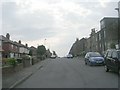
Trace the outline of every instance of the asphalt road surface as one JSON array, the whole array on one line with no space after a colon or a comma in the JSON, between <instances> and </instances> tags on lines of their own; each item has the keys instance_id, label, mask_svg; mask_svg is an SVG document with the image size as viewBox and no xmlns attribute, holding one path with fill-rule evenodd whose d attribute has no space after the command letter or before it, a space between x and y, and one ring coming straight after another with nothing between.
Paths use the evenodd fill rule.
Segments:
<instances>
[{"instance_id":1,"label":"asphalt road surface","mask_svg":"<svg viewBox=\"0 0 120 90\"><path fill-rule=\"evenodd\" d=\"M104 67L105 66L89 66L84 64L84 59L82 58L75 58L71 59L63 58L58 58L54 59L50 59L44 60L41 64L44 66L41 68L34 74L22 83L15 87L18 88L118 88L118 75L115 73L111 71L112 72L105 72Z\"/></svg>"}]
</instances>

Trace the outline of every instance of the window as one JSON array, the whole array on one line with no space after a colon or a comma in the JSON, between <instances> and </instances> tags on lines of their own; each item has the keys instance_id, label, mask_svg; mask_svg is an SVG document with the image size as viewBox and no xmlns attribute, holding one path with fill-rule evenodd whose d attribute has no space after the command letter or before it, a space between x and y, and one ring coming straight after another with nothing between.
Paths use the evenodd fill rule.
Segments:
<instances>
[{"instance_id":1,"label":"window","mask_svg":"<svg viewBox=\"0 0 120 90\"><path fill-rule=\"evenodd\" d=\"M14 53L10 53L10 58L14 58Z\"/></svg>"},{"instance_id":2,"label":"window","mask_svg":"<svg viewBox=\"0 0 120 90\"><path fill-rule=\"evenodd\" d=\"M101 47L101 42L100 44L100 49Z\"/></svg>"},{"instance_id":3,"label":"window","mask_svg":"<svg viewBox=\"0 0 120 90\"><path fill-rule=\"evenodd\" d=\"M101 34L99 32L99 40L101 40Z\"/></svg>"},{"instance_id":4,"label":"window","mask_svg":"<svg viewBox=\"0 0 120 90\"><path fill-rule=\"evenodd\" d=\"M97 35L96 37L96 42L97 40Z\"/></svg>"},{"instance_id":5,"label":"window","mask_svg":"<svg viewBox=\"0 0 120 90\"><path fill-rule=\"evenodd\" d=\"M101 24L101 29L105 27L105 23L103 19L100 24Z\"/></svg>"},{"instance_id":6,"label":"window","mask_svg":"<svg viewBox=\"0 0 120 90\"><path fill-rule=\"evenodd\" d=\"M104 38L106 38L106 33L104 29Z\"/></svg>"},{"instance_id":7,"label":"window","mask_svg":"<svg viewBox=\"0 0 120 90\"><path fill-rule=\"evenodd\" d=\"M105 47L107 48L106 44L106 40L105 43Z\"/></svg>"},{"instance_id":8,"label":"window","mask_svg":"<svg viewBox=\"0 0 120 90\"><path fill-rule=\"evenodd\" d=\"M13 49L13 45L11 45L12 50Z\"/></svg>"},{"instance_id":9,"label":"window","mask_svg":"<svg viewBox=\"0 0 120 90\"><path fill-rule=\"evenodd\" d=\"M109 51L107 57L109 57L109 59L112 55L112 51Z\"/></svg>"}]
</instances>

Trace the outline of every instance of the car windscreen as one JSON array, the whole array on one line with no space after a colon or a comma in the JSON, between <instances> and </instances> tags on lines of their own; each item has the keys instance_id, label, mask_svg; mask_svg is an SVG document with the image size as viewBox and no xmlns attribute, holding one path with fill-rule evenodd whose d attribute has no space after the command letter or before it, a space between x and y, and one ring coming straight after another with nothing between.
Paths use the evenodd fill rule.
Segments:
<instances>
[{"instance_id":1,"label":"car windscreen","mask_svg":"<svg viewBox=\"0 0 120 90\"><path fill-rule=\"evenodd\" d=\"M100 57L102 56L98 53L90 53L90 57Z\"/></svg>"}]
</instances>

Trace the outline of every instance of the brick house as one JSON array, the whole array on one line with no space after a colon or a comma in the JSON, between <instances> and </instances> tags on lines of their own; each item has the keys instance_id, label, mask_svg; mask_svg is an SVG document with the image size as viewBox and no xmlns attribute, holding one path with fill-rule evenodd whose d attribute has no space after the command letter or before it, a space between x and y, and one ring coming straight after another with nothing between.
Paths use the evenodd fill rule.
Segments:
<instances>
[{"instance_id":1,"label":"brick house","mask_svg":"<svg viewBox=\"0 0 120 90\"><path fill-rule=\"evenodd\" d=\"M22 54L29 54L29 47L28 49L27 45L28 44L24 45L20 43L14 42L10 40L10 36L8 32L6 35L6 37L5 37L2 35L1 34L2 40L2 48L4 51L2 56L4 57L2 58L17 58L21 57Z\"/></svg>"},{"instance_id":2,"label":"brick house","mask_svg":"<svg viewBox=\"0 0 120 90\"><path fill-rule=\"evenodd\" d=\"M18 56L19 58L23 56L24 55L28 55L30 50L30 49L27 44L25 45L21 44L21 40L18 41L20 42L14 42L18 47Z\"/></svg>"},{"instance_id":3,"label":"brick house","mask_svg":"<svg viewBox=\"0 0 120 90\"><path fill-rule=\"evenodd\" d=\"M18 55L18 47L14 42L10 40L10 36L7 32L6 36L5 38L2 34L2 47L4 51L3 54L3 58L12 58L16 57L17 59Z\"/></svg>"}]
</instances>

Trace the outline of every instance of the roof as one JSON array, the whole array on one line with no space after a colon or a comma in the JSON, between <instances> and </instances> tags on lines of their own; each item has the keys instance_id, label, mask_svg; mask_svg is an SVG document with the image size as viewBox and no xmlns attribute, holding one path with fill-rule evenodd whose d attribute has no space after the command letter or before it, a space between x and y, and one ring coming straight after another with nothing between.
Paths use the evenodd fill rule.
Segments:
<instances>
[{"instance_id":1,"label":"roof","mask_svg":"<svg viewBox=\"0 0 120 90\"><path fill-rule=\"evenodd\" d=\"M5 41L3 42L8 42L12 43L13 42L2 35L0 35L0 40Z\"/></svg>"},{"instance_id":2,"label":"roof","mask_svg":"<svg viewBox=\"0 0 120 90\"><path fill-rule=\"evenodd\" d=\"M30 49L38 49L36 47L32 46L31 45Z\"/></svg>"},{"instance_id":3,"label":"roof","mask_svg":"<svg viewBox=\"0 0 120 90\"><path fill-rule=\"evenodd\" d=\"M106 19L116 19L117 21L118 17L104 17L99 21L101 22Z\"/></svg>"},{"instance_id":4,"label":"roof","mask_svg":"<svg viewBox=\"0 0 120 90\"><path fill-rule=\"evenodd\" d=\"M12 41L8 39L2 35L0 35L0 40L2 40L2 42L10 43L20 47L22 47L29 48L27 47L26 46L15 41Z\"/></svg>"}]
</instances>

